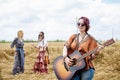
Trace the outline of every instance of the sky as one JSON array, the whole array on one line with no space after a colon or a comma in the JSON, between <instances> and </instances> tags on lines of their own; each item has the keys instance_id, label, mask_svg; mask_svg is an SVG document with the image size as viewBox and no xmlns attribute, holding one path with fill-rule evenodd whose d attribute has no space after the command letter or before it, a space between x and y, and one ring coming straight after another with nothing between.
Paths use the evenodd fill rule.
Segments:
<instances>
[{"instance_id":1,"label":"sky","mask_svg":"<svg viewBox=\"0 0 120 80\"><path fill-rule=\"evenodd\" d=\"M68 39L72 34L77 33L77 26L76 24L79 17L84 16L89 18L90 22L90 30L87 32L96 38L98 40L105 40L109 39L113 37L115 39L120 39L120 28L119 30L120 24L120 0L0 0L0 40L12 41L17 35L17 31L22 30L24 31L24 39L27 40L37 40L39 32L42 31L45 33L45 38L48 40L68 40Z\"/></svg>"}]
</instances>

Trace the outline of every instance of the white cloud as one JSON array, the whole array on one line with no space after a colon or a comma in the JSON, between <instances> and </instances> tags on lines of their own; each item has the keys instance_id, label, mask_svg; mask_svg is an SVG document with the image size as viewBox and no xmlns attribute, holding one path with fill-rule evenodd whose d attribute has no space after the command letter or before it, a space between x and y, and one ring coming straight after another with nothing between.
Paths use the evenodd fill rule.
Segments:
<instances>
[{"instance_id":1,"label":"white cloud","mask_svg":"<svg viewBox=\"0 0 120 80\"><path fill-rule=\"evenodd\" d=\"M13 40L13 39L16 35L16 34L19 29L23 29L23 30L25 34L24 38L27 39L32 39L37 40L37 36L40 31L44 31L48 40L62 39L67 40L71 34L75 33L76 31L76 17L86 16L89 17L91 26L89 33L96 37L98 39L107 39L111 37L112 31L112 27L114 30L114 37L120 39L119 31L120 32L119 28L120 24L119 25L120 19L118 18L120 15L120 3L115 4L105 3L101 0L86 0L88 1L82 0L68 0L70 1L64 0L20 0L14 0L8 1L10 0L3 0L5 1L0 1L0 30L3 30L1 31L0 32L0 40ZM4 32L4 36L3 34Z\"/></svg>"}]
</instances>

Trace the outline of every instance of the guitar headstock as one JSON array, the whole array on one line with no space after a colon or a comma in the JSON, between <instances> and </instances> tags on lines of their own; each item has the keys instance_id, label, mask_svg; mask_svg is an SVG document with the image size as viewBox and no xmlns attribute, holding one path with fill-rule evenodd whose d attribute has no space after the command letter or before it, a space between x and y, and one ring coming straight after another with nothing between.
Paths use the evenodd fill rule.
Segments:
<instances>
[{"instance_id":1,"label":"guitar headstock","mask_svg":"<svg viewBox=\"0 0 120 80\"><path fill-rule=\"evenodd\" d=\"M102 45L107 46L108 46L114 43L115 43L114 39L112 38L108 40Z\"/></svg>"}]
</instances>

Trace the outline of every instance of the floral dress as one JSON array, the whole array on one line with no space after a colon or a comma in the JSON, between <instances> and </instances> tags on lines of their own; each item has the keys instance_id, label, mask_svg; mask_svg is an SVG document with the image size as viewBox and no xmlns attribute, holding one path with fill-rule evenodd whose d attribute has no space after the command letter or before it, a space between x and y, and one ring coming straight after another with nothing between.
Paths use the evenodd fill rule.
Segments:
<instances>
[{"instance_id":1,"label":"floral dress","mask_svg":"<svg viewBox=\"0 0 120 80\"><path fill-rule=\"evenodd\" d=\"M44 39L38 43L37 48L39 48L39 51L36 57L35 63L34 66L34 72L36 73L37 72L44 73L48 73L48 66L49 65L45 64L45 60L46 48L48 45L47 41L45 41Z\"/></svg>"}]
</instances>

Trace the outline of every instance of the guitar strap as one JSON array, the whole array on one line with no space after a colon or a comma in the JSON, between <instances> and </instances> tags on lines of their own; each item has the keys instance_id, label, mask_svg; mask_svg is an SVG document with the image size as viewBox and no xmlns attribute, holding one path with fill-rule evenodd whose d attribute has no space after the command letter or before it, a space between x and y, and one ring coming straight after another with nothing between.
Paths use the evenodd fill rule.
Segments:
<instances>
[{"instance_id":1,"label":"guitar strap","mask_svg":"<svg viewBox=\"0 0 120 80\"><path fill-rule=\"evenodd\" d=\"M100 45L103 45L101 43L92 36L89 34L87 34L87 37L86 37L79 42L79 35L81 34L78 34L77 37L77 50L82 43L83 43L90 37L94 40Z\"/></svg>"},{"instance_id":2,"label":"guitar strap","mask_svg":"<svg viewBox=\"0 0 120 80\"><path fill-rule=\"evenodd\" d=\"M87 37L86 37L79 42L79 37L80 33L79 33L77 34L76 35L73 41L75 40L77 45L76 48L77 51L79 47L79 46L86 41L89 37L87 34ZM71 59L69 55L66 56L70 59Z\"/></svg>"},{"instance_id":3,"label":"guitar strap","mask_svg":"<svg viewBox=\"0 0 120 80\"><path fill-rule=\"evenodd\" d=\"M76 36L74 40L77 39L76 43L77 41L77 47L76 45L77 49L78 51L79 46L86 41L89 37L87 34L84 39L82 39L79 43L79 37L80 33L78 34L76 34ZM67 66L66 65L68 64L64 63L64 65L67 71L69 70ZM66 56L70 59L72 58L68 55Z\"/></svg>"},{"instance_id":4,"label":"guitar strap","mask_svg":"<svg viewBox=\"0 0 120 80\"><path fill-rule=\"evenodd\" d=\"M101 43L92 36L89 34L87 35L92 38L94 40L100 45L103 45Z\"/></svg>"},{"instance_id":5,"label":"guitar strap","mask_svg":"<svg viewBox=\"0 0 120 80\"><path fill-rule=\"evenodd\" d=\"M73 42L75 39L75 41L77 45L76 46L76 50L78 50L79 46L83 43L90 37L92 37L88 34L86 35L84 39L82 39L79 43L79 37L80 33L78 33L77 35L76 33L74 40L73 38ZM67 56L69 58L70 58L68 54ZM69 44L71 45L73 43ZM70 47L70 46L69 46L69 47Z\"/></svg>"},{"instance_id":6,"label":"guitar strap","mask_svg":"<svg viewBox=\"0 0 120 80\"><path fill-rule=\"evenodd\" d=\"M79 46L86 41L89 37L88 35L90 34L88 34L86 35L84 39L82 39L79 43L79 38L80 32L77 36L77 49L78 51Z\"/></svg>"}]
</instances>

